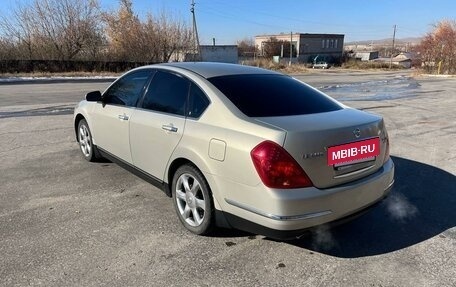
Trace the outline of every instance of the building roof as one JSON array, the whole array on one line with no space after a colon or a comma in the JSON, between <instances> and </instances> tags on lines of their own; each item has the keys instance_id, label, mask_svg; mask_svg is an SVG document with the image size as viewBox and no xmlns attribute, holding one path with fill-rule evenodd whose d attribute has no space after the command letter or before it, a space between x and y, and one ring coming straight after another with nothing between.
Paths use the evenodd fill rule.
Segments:
<instances>
[{"instance_id":1,"label":"building roof","mask_svg":"<svg viewBox=\"0 0 456 287\"><path fill-rule=\"evenodd\" d=\"M237 45L200 45L200 47L204 47L207 48L205 47L221 48L234 48L239 46Z\"/></svg>"},{"instance_id":2,"label":"building roof","mask_svg":"<svg viewBox=\"0 0 456 287\"><path fill-rule=\"evenodd\" d=\"M390 62L397 63L411 61L413 60L406 58L408 59L404 59L400 58L398 59L394 57L394 58L390 59L392 58L378 58L373 60L373 61L384 62Z\"/></svg>"},{"instance_id":3,"label":"building roof","mask_svg":"<svg viewBox=\"0 0 456 287\"><path fill-rule=\"evenodd\" d=\"M331 37L343 37L346 35L342 34L328 34L306 33L292 33L293 36L295 37L295 36L311 38ZM260 37L273 37L282 36L280 37L286 36L290 36L290 33L282 33L278 34L267 34L259 35L255 36L255 38Z\"/></svg>"},{"instance_id":4,"label":"building roof","mask_svg":"<svg viewBox=\"0 0 456 287\"><path fill-rule=\"evenodd\" d=\"M397 62L410 61L412 60L405 55L401 53L402 54L396 55L398 56L393 57L392 61Z\"/></svg>"},{"instance_id":5,"label":"building roof","mask_svg":"<svg viewBox=\"0 0 456 287\"><path fill-rule=\"evenodd\" d=\"M352 53L359 54L366 54L379 53L379 51L355 51Z\"/></svg>"}]
</instances>

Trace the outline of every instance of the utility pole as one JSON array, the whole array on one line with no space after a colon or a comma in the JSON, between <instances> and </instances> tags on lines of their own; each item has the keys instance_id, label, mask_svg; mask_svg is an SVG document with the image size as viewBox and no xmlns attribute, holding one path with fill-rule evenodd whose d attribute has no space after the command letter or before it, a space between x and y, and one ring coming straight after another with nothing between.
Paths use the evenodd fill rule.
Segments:
<instances>
[{"instance_id":1,"label":"utility pole","mask_svg":"<svg viewBox=\"0 0 456 287\"><path fill-rule=\"evenodd\" d=\"M191 8L190 10L192 14L193 26L193 35L194 45L196 46L194 51L195 55L194 60L195 61L203 60L201 58L201 53L199 40L197 28L195 12L195 5L194 0L192 0L191 4Z\"/></svg>"},{"instance_id":2,"label":"utility pole","mask_svg":"<svg viewBox=\"0 0 456 287\"><path fill-rule=\"evenodd\" d=\"M393 32L392 47L390 61L390 67L389 67L391 70L392 66L392 61L395 45L395 40L396 28L397 28L395 24L393 27Z\"/></svg>"},{"instance_id":3,"label":"utility pole","mask_svg":"<svg viewBox=\"0 0 456 287\"><path fill-rule=\"evenodd\" d=\"M290 55L289 62L289 66L291 66L292 62L292 43L293 39L292 30L290 33Z\"/></svg>"}]
</instances>

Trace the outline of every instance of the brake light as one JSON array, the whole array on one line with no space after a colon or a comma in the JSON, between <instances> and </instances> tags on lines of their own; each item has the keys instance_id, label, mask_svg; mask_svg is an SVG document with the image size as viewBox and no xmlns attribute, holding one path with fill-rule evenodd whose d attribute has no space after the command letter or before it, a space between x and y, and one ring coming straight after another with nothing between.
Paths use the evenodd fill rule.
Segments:
<instances>
[{"instance_id":1,"label":"brake light","mask_svg":"<svg viewBox=\"0 0 456 287\"><path fill-rule=\"evenodd\" d=\"M270 188L284 188L288 189L295 188L300 188L313 186L311 181L304 171L288 152L279 145L270 141L264 141L256 146L251 152L251 157L255 167L263 183Z\"/></svg>"}]
</instances>

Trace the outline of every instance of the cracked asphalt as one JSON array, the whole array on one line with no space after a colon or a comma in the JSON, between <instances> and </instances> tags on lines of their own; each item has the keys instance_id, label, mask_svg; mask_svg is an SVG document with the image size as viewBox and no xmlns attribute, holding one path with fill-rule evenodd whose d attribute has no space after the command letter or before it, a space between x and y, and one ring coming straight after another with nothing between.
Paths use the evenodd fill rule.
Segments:
<instances>
[{"instance_id":1,"label":"cracked asphalt","mask_svg":"<svg viewBox=\"0 0 456 287\"><path fill-rule=\"evenodd\" d=\"M391 153L396 164L396 184L390 197L370 212L349 223L330 230L322 226L300 240L278 242L256 235L233 230L219 230L210 237L194 236L185 231L174 213L171 200L152 186L112 163L88 163L80 156L72 125L72 109L87 91L104 89L109 83L50 83L0 84L0 286L394 286L456 286L456 82L456 78L414 77L408 72L336 72L330 70L296 76L348 105L384 116L391 140Z\"/></svg>"}]
</instances>

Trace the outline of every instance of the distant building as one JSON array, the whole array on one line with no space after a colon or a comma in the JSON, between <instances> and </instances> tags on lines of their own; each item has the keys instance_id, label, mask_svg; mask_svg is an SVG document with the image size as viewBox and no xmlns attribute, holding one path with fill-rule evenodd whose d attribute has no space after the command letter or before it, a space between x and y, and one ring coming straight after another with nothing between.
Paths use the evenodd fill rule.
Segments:
<instances>
[{"instance_id":1,"label":"distant building","mask_svg":"<svg viewBox=\"0 0 456 287\"><path fill-rule=\"evenodd\" d=\"M358 60L364 61L368 61L373 60L379 58L379 51L373 51L367 52L369 51L364 51L362 52L357 52L351 53L350 52L349 57L354 58Z\"/></svg>"},{"instance_id":2,"label":"distant building","mask_svg":"<svg viewBox=\"0 0 456 287\"><path fill-rule=\"evenodd\" d=\"M370 51L374 48L374 44L347 44L344 46L344 50L349 51Z\"/></svg>"},{"instance_id":3,"label":"distant building","mask_svg":"<svg viewBox=\"0 0 456 287\"><path fill-rule=\"evenodd\" d=\"M255 36L255 44L259 51L260 56L264 55L264 48L273 37L279 41L292 42L293 58L300 62L310 63L320 61L325 61L329 63L339 63L343 57L344 38L344 34L316 34L300 33L288 34L283 33L283 34Z\"/></svg>"},{"instance_id":4,"label":"distant building","mask_svg":"<svg viewBox=\"0 0 456 287\"><path fill-rule=\"evenodd\" d=\"M201 55L196 54L195 51L185 50L187 49L180 50L176 50L171 56L169 62L175 62L198 61L213 62L234 63L238 63L238 49L237 45L200 45L200 49Z\"/></svg>"},{"instance_id":5,"label":"distant building","mask_svg":"<svg viewBox=\"0 0 456 287\"><path fill-rule=\"evenodd\" d=\"M213 62L234 63L238 63L238 49L237 45L201 45L200 48L202 61L207 62Z\"/></svg>"},{"instance_id":6,"label":"distant building","mask_svg":"<svg viewBox=\"0 0 456 287\"><path fill-rule=\"evenodd\" d=\"M392 39L385 39L383 40L362 41L358 42L350 42L345 44L344 50L347 51L361 52L362 51L380 51L380 57L385 56L381 53L391 49L392 45ZM395 44L395 51L408 52L413 51L416 46L421 42L421 38L417 38L416 40L410 42L399 39L396 39Z\"/></svg>"},{"instance_id":7,"label":"distant building","mask_svg":"<svg viewBox=\"0 0 456 287\"><path fill-rule=\"evenodd\" d=\"M400 54L392 58L380 58L373 60L377 62L391 63L392 65L401 66L408 69L412 67L412 59L408 58L406 54L402 53L400 53Z\"/></svg>"},{"instance_id":8,"label":"distant building","mask_svg":"<svg viewBox=\"0 0 456 287\"><path fill-rule=\"evenodd\" d=\"M400 53L400 54L392 58L393 65L394 64L399 65L405 68L411 68L412 64L412 59L407 56L406 54L402 53Z\"/></svg>"}]
</instances>

